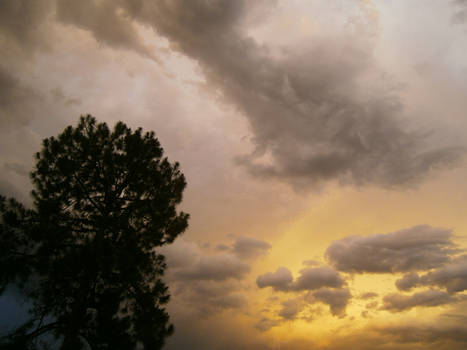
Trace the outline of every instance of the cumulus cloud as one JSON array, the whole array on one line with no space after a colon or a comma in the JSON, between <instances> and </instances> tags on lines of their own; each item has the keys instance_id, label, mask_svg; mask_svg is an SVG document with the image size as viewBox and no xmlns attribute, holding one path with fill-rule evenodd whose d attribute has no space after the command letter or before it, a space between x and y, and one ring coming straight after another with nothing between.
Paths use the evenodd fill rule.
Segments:
<instances>
[{"instance_id":1,"label":"cumulus cloud","mask_svg":"<svg viewBox=\"0 0 467 350\"><path fill-rule=\"evenodd\" d=\"M467 255L463 255L454 259L448 263L421 276L414 274L405 275L403 278L396 281L396 286L401 290L408 290L414 287L421 286L434 286L445 289L450 293L455 293L467 290Z\"/></svg>"},{"instance_id":2,"label":"cumulus cloud","mask_svg":"<svg viewBox=\"0 0 467 350\"><path fill-rule=\"evenodd\" d=\"M290 289L290 286L293 280L293 276L289 269L285 267L280 267L273 273L269 272L258 276L256 282L259 288L271 287L275 290L282 291L286 291Z\"/></svg>"},{"instance_id":3,"label":"cumulus cloud","mask_svg":"<svg viewBox=\"0 0 467 350\"><path fill-rule=\"evenodd\" d=\"M383 299L383 304L382 309L394 312L399 312L411 309L412 308L421 306L426 307L431 307L449 304L459 300L446 292L437 290L428 290L409 295L397 294L397 293L386 295Z\"/></svg>"},{"instance_id":4,"label":"cumulus cloud","mask_svg":"<svg viewBox=\"0 0 467 350\"><path fill-rule=\"evenodd\" d=\"M238 237L231 246L225 245L218 245L216 250L222 252L214 254L206 254L194 243L183 240L179 240L174 244L163 248L162 253L166 256L169 268L172 272L173 278L184 280L206 280L221 281L231 279L242 279L250 270L250 264L255 258L267 254L271 246L269 243L250 237Z\"/></svg>"},{"instance_id":5,"label":"cumulus cloud","mask_svg":"<svg viewBox=\"0 0 467 350\"><path fill-rule=\"evenodd\" d=\"M220 281L233 278L236 279L242 279L250 270L250 266L233 255L227 254L217 254L219 255L205 256L201 256L198 261L191 266L179 271L175 272L175 277L186 280L216 280Z\"/></svg>"},{"instance_id":6,"label":"cumulus cloud","mask_svg":"<svg viewBox=\"0 0 467 350\"><path fill-rule=\"evenodd\" d=\"M245 259L249 259L256 258L263 255L267 254L271 247L271 245L267 242L250 237L240 237L235 240L233 245L232 252L240 258Z\"/></svg>"},{"instance_id":7,"label":"cumulus cloud","mask_svg":"<svg viewBox=\"0 0 467 350\"><path fill-rule=\"evenodd\" d=\"M359 273L381 273L404 272L431 269L449 261L449 256L454 250L454 245L451 239L453 234L450 229L437 228L426 225L421 225L386 234L376 234L365 237L359 236L354 236L335 241L327 248L326 255L330 263L340 271Z\"/></svg>"},{"instance_id":8,"label":"cumulus cloud","mask_svg":"<svg viewBox=\"0 0 467 350\"><path fill-rule=\"evenodd\" d=\"M305 305L303 300L301 298L298 298L294 299L289 299L281 303L282 307L279 313L279 316L286 320L291 320L295 319L298 314L302 311Z\"/></svg>"},{"instance_id":9,"label":"cumulus cloud","mask_svg":"<svg viewBox=\"0 0 467 350\"><path fill-rule=\"evenodd\" d=\"M323 287L340 288L345 285L345 281L339 274L336 270L328 267L319 267L317 268L306 268L301 270L299 276L293 284L291 288L295 290L315 290Z\"/></svg>"},{"instance_id":10,"label":"cumulus cloud","mask_svg":"<svg viewBox=\"0 0 467 350\"><path fill-rule=\"evenodd\" d=\"M446 289L449 293L459 292L467 290L467 255L464 255L455 259L450 263L443 267L441 267L421 277L421 284L426 285L433 285L441 287Z\"/></svg>"},{"instance_id":11,"label":"cumulus cloud","mask_svg":"<svg viewBox=\"0 0 467 350\"><path fill-rule=\"evenodd\" d=\"M257 176L282 179L294 185L306 186L325 180L335 180L360 184L371 183L391 187L416 183L432 169L447 166L457 161L463 151L457 147L438 147L428 142L428 133L411 130L403 123L404 113L401 101L384 80L373 78L382 75L374 62L371 41L375 28L369 28L367 32L355 29L353 33L327 38L314 37L295 54L292 49L283 54L276 54L265 45L260 45L240 29L247 17L250 2L218 0L208 2L200 0L188 1L102 1L90 0L75 2L60 0L58 4L58 18L89 31L99 40L111 46L131 48L145 55L152 54L142 43L133 26L133 21L150 27L170 41L170 47L197 61L208 82L221 92L226 101L230 102L248 118L253 134L254 153L239 158L239 162Z\"/></svg>"},{"instance_id":12,"label":"cumulus cloud","mask_svg":"<svg viewBox=\"0 0 467 350\"><path fill-rule=\"evenodd\" d=\"M247 305L247 299L240 283L250 271L250 265L238 256L233 254L230 248L222 253L209 254L195 243L180 239L170 245L163 247L160 251L166 258L168 268L166 278L178 306L186 306L185 314L193 313L202 317L208 317L219 312L230 309L241 309Z\"/></svg>"},{"instance_id":13,"label":"cumulus cloud","mask_svg":"<svg viewBox=\"0 0 467 350\"><path fill-rule=\"evenodd\" d=\"M312 293L312 298L325 304L329 305L332 315L341 317L345 316L346 308L350 300L351 296L349 289L345 288L339 289L322 288Z\"/></svg>"},{"instance_id":14,"label":"cumulus cloud","mask_svg":"<svg viewBox=\"0 0 467 350\"><path fill-rule=\"evenodd\" d=\"M417 285L420 281L419 275L416 273L412 272L403 276L402 278L397 280L395 284L398 289L402 291L407 291L411 289Z\"/></svg>"},{"instance_id":15,"label":"cumulus cloud","mask_svg":"<svg viewBox=\"0 0 467 350\"><path fill-rule=\"evenodd\" d=\"M280 267L273 273L270 272L259 276L256 281L259 288L271 287L276 291L301 293L299 292L308 292L295 299L291 299L282 303L282 308L278 315L286 319L294 319L299 312L304 308L306 304L320 302L329 305L331 313L335 316L341 317L345 315L345 309L351 297L349 289L345 288L346 284L345 280L341 277L337 271L329 267L305 268L300 271L300 275L294 281L290 270L284 267Z\"/></svg>"},{"instance_id":16,"label":"cumulus cloud","mask_svg":"<svg viewBox=\"0 0 467 350\"><path fill-rule=\"evenodd\" d=\"M268 272L268 273L258 276L257 280L257 284L260 288L271 287L276 290L285 291L306 291L315 290L323 287L340 288L346 284L344 280L337 271L329 267L305 268L301 270L298 278L294 281L290 270L284 267L280 267L273 273Z\"/></svg>"}]
</instances>

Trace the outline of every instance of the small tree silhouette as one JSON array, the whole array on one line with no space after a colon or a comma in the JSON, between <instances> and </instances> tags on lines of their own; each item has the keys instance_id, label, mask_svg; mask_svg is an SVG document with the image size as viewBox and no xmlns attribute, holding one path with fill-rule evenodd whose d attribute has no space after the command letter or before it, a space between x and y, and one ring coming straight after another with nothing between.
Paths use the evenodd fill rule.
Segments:
<instances>
[{"instance_id":1,"label":"small tree silhouette","mask_svg":"<svg viewBox=\"0 0 467 350\"><path fill-rule=\"evenodd\" d=\"M173 332L173 326L168 323L169 317L164 307L169 298L168 290L161 278L166 267L163 256L156 252L154 248L170 243L187 228L188 214L176 210L186 183L177 163L171 164L163 155L163 150L153 132L143 133L140 128L134 131L119 121L111 132L105 123L97 123L92 116L81 117L76 129L69 125L57 138L51 137L44 140L41 152L36 154L36 166L32 173L34 206L29 210L13 199L0 198L0 294L9 285L16 285L31 304L28 322L2 338L2 348L21 349L36 349L50 346L51 339L59 349L160 349L166 337Z\"/></svg>"}]
</instances>

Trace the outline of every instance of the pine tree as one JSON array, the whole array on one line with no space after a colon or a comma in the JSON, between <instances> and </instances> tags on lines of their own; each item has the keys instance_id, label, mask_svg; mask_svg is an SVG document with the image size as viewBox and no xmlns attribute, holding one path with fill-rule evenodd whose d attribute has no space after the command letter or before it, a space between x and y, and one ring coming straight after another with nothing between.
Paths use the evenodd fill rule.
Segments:
<instances>
[{"instance_id":1,"label":"pine tree","mask_svg":"<svg viewBox=\"0 0 467 350\"><path fill-rule=\"evenodd\" d=\"M29 321L4 338L2 342L4 348L19 349L36 349L50 346L51 341L60 349L160 349L173 330L164 306L169 298L168 289L161 279L166 266L162 255L157 252L156 248L170 243L187 228L188 214L176 211L186 184L178 163L171 164L163 155L163 150L153 132L133 131L122 122L117 123L111 132L105 123L98 123L89 115L81 118L77 127L68 126L58 137L45 138L41 151L36 154L36 166L32 172L34 205L32 209L27 209L15 200L0 197L0 294L7 286L15 285L31 304Z\"/></svg>"}]
</instances>

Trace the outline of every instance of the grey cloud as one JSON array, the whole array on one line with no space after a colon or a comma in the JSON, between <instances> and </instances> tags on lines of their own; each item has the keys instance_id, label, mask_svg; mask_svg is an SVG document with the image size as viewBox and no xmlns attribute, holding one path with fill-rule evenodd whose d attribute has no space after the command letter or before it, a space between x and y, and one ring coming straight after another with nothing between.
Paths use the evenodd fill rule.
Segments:
<instances>
[{"instance_id":1,"label":"grey cloud","mask_svg":"<svg viewBox=\"0 0 467 350\"><path fill-rule=\"evenodd\" d=\"M450 293L463 291L467 290L467 254L454 260L450 263L431 272L426 275L421 277L422 284L427 285L434 285L445 288Z\"/></svg>"},{"instance_id":2,"label":"grey cloud","mask_svg":"<svg viewBox=\"0 0 467 350\"><path fill-rule=\"evenodd\" d=\"M315 290L324 287L340 288L345 285L345 281L343 279L336 270L328 267L319 267L317 268L305 268L300 271L300 275L292 285L292 289L297 290Z\"/></svg>"},{"instance_id":3,"label":"grey cloud","mask_svg":"<svg viewBox=\"0 0 467 350\"><path fill-rule=\"evenodd\" d=\"M397 280L395 284L398 289L403 291L407 291L411 289L417 285L420 281L419 275L416 273L410 273L405 275L404 274L403 278Z\"/></svg>"},{"instance_id":4,"label":"grey cloud","mask_svg":"<svg viewBox=\"0 0 467 350\"><path fill-rule=\"evenodd\" d=\"M364 184L370 183L391 187L413 184L422 179L431 169L449 166L458 161L464 150L458 147L442 147L430 146L429 133L410 130L403 122L404 112L399 98L384 80L366 81L368 76L382 76L375 64L369 39L360 31L359 36L337 37L319 39L316 35L297 55L285 49L282 55L275 55L264 45L260 45L242 31L241 26L248 18L250 2L219 0L211 1L195 0L191 1L177 0L172 1L88 0L77 2L59 0L57 15L63 21L90 31L96 39L114 47L130 48L150 57L153 53L143 45L134 28L133 20L150 27L169 40L171 49L178 51L197 61L209 83L221 92L226 101L230 102L248 118L253 134L254 153L237 158L253 174L261 177L282 179L296 186L308 186L324 180L338 180L345 183ZM369 29L368 38L374 31ZM372 89L363 88L370 85Z\"/></svg>"},{"instance_id":5,"label":"grey cloud","mask_svg":"<svg viewBox=\"0 0 467 350\"><path fill-rule=\"evenodd\" d=\"M230 278L239 279L243 278L250 270L250 266L247 264L241 261L235 256L227 254L218 254L220 255L205 256L201 256L198 262L197 262L191 267L175 272L175 276L180 279L189 280L215 280L220 281L230 279Z\"/></svg>"},{"instance_id":6,"label":"grey cloud","mask_svg":"<svg viewBox=\"0 0 467 350\"><path fill-rule=\"evenodd\" d=\"M378 302L374 301L374 302L367 303L365 306L366 309L376 309L378 305Z\"/></svg>"},{"instance_id":7,"label":"grey cloud","mask_svg":"<svg viewBox=\"0 0 467 350\"><path fill-rule=\"evenodd\" d=\"M419 286L435 286L446 289L450 293L455 293L467 290L467 255L463 255L454 259L445 265L433 270L422 276L413 276L409 275L405 276L400 280L396 281L396 285L399 289L404 290L404 287L411 288Z\"/></svg>"},{"instance_id":8,"label":"grey cloud","mask_svg":"<svg viewBox=\"0 0 467 350\"><path fill-rule=\"evenodd\" d=\"M375 273L405 272L419 270L427 270L438 266L449 261L449 256L454 251L454 245L451 239L452 235L450 229L436 228L427 225L421 225L386 234L376 234L365 237L359 236L348 237L334 242L327 248L326 255L331 264L340 271L360 273L368 272Z\"/></svg>"},{"instance_id":9,"label":"grey cloud","mask_svg":"<svg viewBox=\"0 0 467 350\"><path fill-rule=\"evenodd\" d=\"M254 327L263 332L264 332L275 326L279 325L280 323L279 321L270 319L268 318L262 318Z\"/></svg>"},{"instance_id":10,"label":"grey cloud","mask_svg":"<svg viewBox=\"0 0 467 350\"><path fill-rule=\"evenodd\" d=\"M386 295L383 299L383 304L382 309L394 312L399 312L411 309L412 308L421 306L426 307L431 307L449 304L458 301L458 299L450 295L449 293L437 290L428 290L409 295L396 294L392 294Z\"/></svg>"},{"instance_id":11,"label":"grey cloud","mask_svg":"<svg viewBox=\"0 0 467 350\"><path fill-rule=\"evenodd\" d=\"M273 273L268 273L258 276L256 283L260 288L271 287L276 290L283 291L305 291L316 290L323 287L340 288L345 285L345 282L336 270L328 267L306 268L302 269L298 278L294 281L290 270L284 267L280 267Z\"/></svg>"},{"instance_id":12,"label":"grey cloud","mask_svg":"<svg viewBox=\"0 0 467 350\"><path fill-rule=\"evenodd\" d=\"M291 320L295 319L297 315L301 312L304 306L304 303L302 299L298 298L299 299L290 299L283 302L282 303L282 307L279 313L279 316L286 320Z\"/></svg>"},{"instance_id":13,"label":"grey cloud","mask_svg":"<svg viewBox=\"0 0 467 350\"><path fill-rule=\"evenodd\" d=\"M269 272L265 274L258 276L256 282L259 288L271 287L276 290L285 291L289 290L291 284L293 280L293 277L289 269L284 267L280 267L273 273Z\"/></svg>"},{"instance_id":14,"label":"grey cloud","mask_svg":"<svg viewBox=\"0 0 467 350\"><path fill-rule=\"evenodd\" d=\"M166 257L168 267L166 277L172 293L172 300L178 305L186 305L185 313L193 312L201 317L207 317L224 310L242 308L247 304L247 300L241 291L240 280L244 278L250 270L250 266L231 253L208 255L195 243L179 239L171 245L166 246L159 252Z\"/></svg>"},{"instance_id":15,"label":"grey cloud","mask_svg":"<svg viewBox=\"0 0 467 350\"><path fill-rule=\"evenodd\" d=\"M45 27L45 23L49 15L50 17L53 7L53 0L43 0L39 1L31 0L2 0L0 3L0 38L4 38L3 43L16 45L22 47L28 54L38 48L44 48L48 46L48 39Z\"/></svg>"},{"instance_id":16,"label":"grey cloud","mask_svg":"<svg viewBox=\"0 0 467 350\"><path fill-rule=\"evenodd\" d=\"M378 296L378 294L374 292L367 292L362 294L358 297L361 299L365 300L374 298Z\"/></svg>"},{"instance_id":17,"label":"grey cloud","mask_svg":"<svg viewBox=\"0 0 467 350\"><path fill-rule=\"evenodd\" d=\"M20 176L26 177L29 175L30 169L25 166L24 164L15 162L5 162L4 165L4 167L6 171L10 171Z\"/></svg>"},{"instance_id":18,"label":"grey cloud","mask_svg":"<svg viewBox=\"0 0 467 350\"><path fill-rule=\"evenodd\" d=\"M415 325L393 325L384 327L376 328L377 332L384 335L390 335L393 341L400 343L418 343L427 344L438 343L438 347L433 347L433 349L441 349L458 350L464 349L467 345L467 330L465 326L461 324L451 325L445 325L441 324L435 325Z\"/></svg>"},{"instance_id":19,"label":"grey cloud","mask_svg":"<svg viewBox=\"0 0 467 350\"><path fill-rule=\"evenodd\" d=\"M280 267L273 273L268 273L258 276L257 281L258 288L272 287L275 291L292 292L301 292L308 291L309 293L296 299L291 299L283 303L279 316L288 319L294 319L299 312L303 309L305 305L303 301L310 303L321 302L329 305L331 313L335 316L344 316L346 307L351 297L350 291L346 288L343 288L346 284L345 280L333 269L328 267L308 268L302 269L298 278L294 281L290 270L284 267Z\"/></svg>"},{"instance_id":20,"label":"grey cloud","mask_svg":"<svg viewBox=\"0 0 467 350\"><path fill-rule=\"evenodd\" d=\"M312 297L316 300L324 303L329 305L331 313L335 316L343 317L345 314L346 308L350 300L351 296L349 289L338 289L322 288L312 293Z\"/></svg>"},{"instance_id":21,"label":"grey cloud","mask_svg":"<svg viewBox=\"0 0 467 350\"><path fill-rule=\"evenodd\" d=\"M21 81L15 77L2 67L0 65L0 125L4 128L14 126L23 126L30 122L36 115L38 107L42 102L43 99L40 93L34 89L26 85Z\"/></svg>"},{"instance_id":22,"label":"grey cloud","mask_svg":"<svg viewBox=\"0 0 467 350\"><path fill-rule=\"evenodd\" d=\"M173 244L164 248L160 251L166 258L168 266L169 278L176 280L196 280L205 281L209 280L216 281L222 281L230 279L242 279L250 270L250 265L244 262L236 256L229 253L216 254L212 255L205 255L196 244L179 239Z\"/></svg>"},{"instance_id":23,"label":"grey cloud","mask_svg":"<svg viewBox=\"0 0 467 350\"><path fill-rule=\"evenodd\" d=\"M193 313L201 317L208 317L225 310L234 309L239 309L247 305L248 301L247 299L234 282L225 281L195 280L178 281L170 286L173 292L172 299L179 306L185 306L186 310L184 311L185 315Z\"/></svg>"},{"instance_id":24,"label":"grey cloud","mask_svg":"<svg viewBox=\"0 0 467 350\"><path fill-rule=\"evenodd\" d=\"M454 24L463 24L467 22L467 1L463 0L454 0L453 2L455 6L456 9L452 19Z\"/></svg>"},{"instance_id":25,"label":"grey cloud","mask_svg":"<svg viewBox=\"0 0 467 350\"><path fill-rule=\"evenodd\" d=\"M177 241L170 245L163 247L160 252L166 257L169 272L173 269L177 269L190 267L197 262L199 258L202 253L198 246L192 242L188 242L182 239L178 239Z\"/></svg>"},{"instance_id":26,"label":"grey cloud","mask_svg":"<svg viewBox=\"0 0 467 350\"><path fill-rule=\"evenodd\" d=\"M247 12L247 1L181 1L119 1L132 18L152 27L171 42L171 47L198 61L209 82L219 88L226 100L230 101L247 117L254 135L255 152L238 160L254 174L263 177L283 179L297 186L332 179L359 184L372 183L390 187L416 183L432 169L452 165L464 151L458 147L446 148L429 147L428 133L409 130L402 121L404 113L400 100L385 81L371 81L372 90L364 89L369 84L363 78L378 70L373 62L372 47L359 31L360 37L345 37L320 40L316 38L298 55L288 51L281 58L274 56L268 48L257 43L241 31L240 26ZM269 158L268 163L262 160L263 156ZM100 33L93 28L96 37Z\"/></svg>"},{"instance_id":27,"label":"grey cloud","mask_svg":"<svg viewBox=\"0 0 467 350\"><path fill-rule=\"evenodd\" d=\"M107 1L83 0L79 1L61 0L57 0L57 19L66 24L70 24L92 33L97 41L116 48L131 49L146 57L156 60L155 49L146 46L134 26L131 16L127 14L119 4L122 1Z\"/></svg>"},{"instance_id":28,"label":"grey cloud","mask_svg":"<svg viewBox=\"0 0 467 350\"><path fill-rule=\"evenodd\" d=\"M56 88L50 90L50 92L54 99L58 102L62 103L66 106L78 105L82 104L82 100L79 98L71 98L66 96L64 92L60 87L56 87Z\"/></svg>"},{"instance_id":29,"label":"grey cloud","mask_svg":"<svg viewBox=\"0 0 467 350\"><path fill-rule=\"evenodd\" d=\"M216 246L216 250L221 251L227 251L231 248L227 245L223 244L219 244Z\"/></svg>"},{"instance_id":30,"label":"grey cloud","mask_svg":"<svg viewBox=\"0 0 467 350\"><path fill-rule=\"evenodd\" d=\"M317 266L321 264L317 261L313 260L305 260L307 261L303 261L303 264L307 266Z\"/></svg>"},{"instance_id":31,"label":"grey cloud","mask_svg":"<svg viewBox=\"0 0 467 350\"><path fill-rule=\"evenodd\" d=\"M271 247L269 243L254 238L248 237L239 237L234 243L233 247L232 252L240 258L245 259L250 259L267 254Z\"/></svg>"}]
</instances>

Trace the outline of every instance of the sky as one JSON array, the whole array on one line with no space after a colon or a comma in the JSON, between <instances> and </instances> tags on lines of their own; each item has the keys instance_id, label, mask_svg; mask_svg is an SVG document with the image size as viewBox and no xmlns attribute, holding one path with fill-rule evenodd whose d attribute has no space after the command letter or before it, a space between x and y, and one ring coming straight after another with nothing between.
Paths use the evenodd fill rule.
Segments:
<instances>
[{"instance_id":1,"label":"sky","mask_svg":"<svg viewBox=\"0 0 467 350\"><path fill-rule=\"evenodd\" d=\"M134 129L154 130L170 160L179 162L188 182L181 209L190 213L190 228L172 244L161 249L169 265L165 278L172 294L168 309L176 332L168 341L165 349L327 350L352 348L377 350L434 349L465 349L467 345L467 223L464 216L467 205L467 138L467 0L333 0L81 0L1 0L0 13L0 192L31 204L29 174L42 139L57 134L87 113L111 125L121 120ZM5 299L1 307L12 313Z\"/></svg>"}]
</instances>

